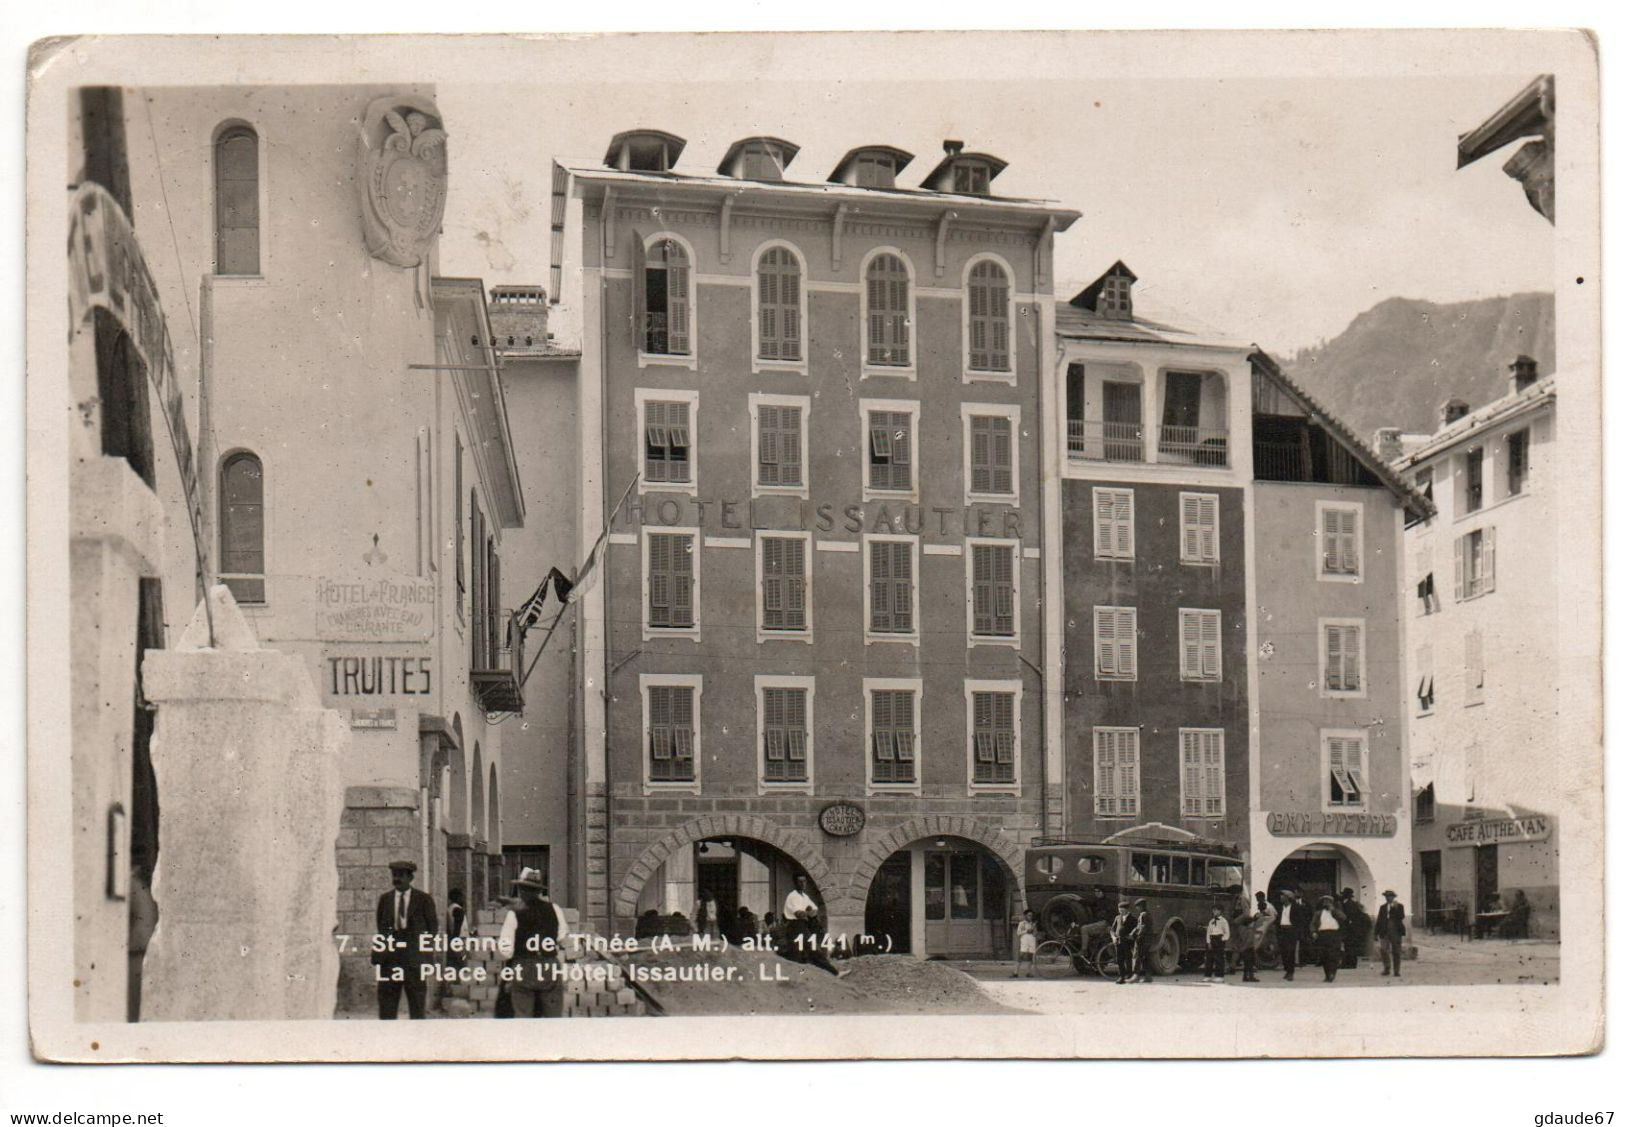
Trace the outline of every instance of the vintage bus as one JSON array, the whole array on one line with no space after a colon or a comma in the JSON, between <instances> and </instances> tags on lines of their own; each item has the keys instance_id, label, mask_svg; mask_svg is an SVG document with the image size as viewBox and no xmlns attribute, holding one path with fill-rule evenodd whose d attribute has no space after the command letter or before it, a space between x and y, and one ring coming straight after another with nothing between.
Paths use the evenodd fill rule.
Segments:
<instances>
[{"instance_id":1,"label":"vintage bus","mask_svg":"<svg viewBox=\"0 0 1625 1127\"><path fill-rule=\"evenodd\" d=\"M1132 837L1101 840L1038 839L1026 850L1025 867L1027 906L1035 912L1045 938L1065 938L1076 924L1091 951L1102 941L1120 900L1146 898L1161 936L1150 961L1155 974L1171 974L1205 948L1205 930L1214 902L1221 903L1233 926L1248 902L1238 850L1216 841ZM1275 944L1272 938L1260 955L1260 966L1274 966Z\"/></svg>"}]
</instances>

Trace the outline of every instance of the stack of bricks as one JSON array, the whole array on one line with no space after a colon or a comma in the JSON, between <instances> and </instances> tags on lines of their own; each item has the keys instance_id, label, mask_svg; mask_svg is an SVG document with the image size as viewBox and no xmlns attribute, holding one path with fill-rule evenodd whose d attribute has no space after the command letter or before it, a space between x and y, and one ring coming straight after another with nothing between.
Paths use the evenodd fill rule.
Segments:
<instances>
[{"instance_id":1,"label":"stack of bricks","mask_svg":"<svg viewBox=\"0 0 1625 1127\"><path fill-rule=\"evenodd\" d=\"M640 1016L647 1013L647 1006L627 982L623 969L608 957L591 950L585 939L596 935L590 924L583 927L577 909L564 909L570 933L584 937L582 946L568 940L562 947L561 957L568 970L582 970L582 975L572 974L566 979L563 1012L568 1017ZM491 1016L495 1009L503 957L495 950L467 951L467 965L485 969L485 981L477 983L447 983L442 992L444 1010L466 1016ZM497 908L477 910L470 930L478 938L499 936L506 910Z\"/></svg>"}]
</instances>

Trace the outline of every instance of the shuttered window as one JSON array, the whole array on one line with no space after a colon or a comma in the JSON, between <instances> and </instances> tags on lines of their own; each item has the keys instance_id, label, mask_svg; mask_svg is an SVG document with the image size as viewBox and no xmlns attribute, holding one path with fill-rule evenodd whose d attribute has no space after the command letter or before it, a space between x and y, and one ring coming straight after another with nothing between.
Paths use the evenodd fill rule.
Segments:
<instances>
[{"instance_id":1,"label":"shuttered window","mask_svg":"<svg viewBox=\"0 0 1625 1127\"><path fill-rule=\"evenodd\" d=\"M916 745L914 692L910 690L873 690L871 696L871 759L872 781L877 784L909 784L916 781Z\"/></svg>"},{"instance_id":2,"label":"shuttered window","mask_svg":"<svg viewBox=\"0 0 1625 1127\"><path fill-rule=\"evenodd\" d=\"M1134 494L1132 489L1112 489L1095 488L1093 492L1094 518L1095 556L1101 559L1133 559L1135 551L1134 530Z\"/></svg>"},{"instance_id":3,"label":"shuttered window","mask_svg":"<svg viewBox=\"0 0 1625 1127\"><path fill-rule=\"evenodd\" d=\"M1135 680L1137 676L1137 612L1135 608L1108 607L1094 607L1096 677L1100 680Z\"/></svg>"},{"instance_id":4,"label":"shuttered window","mask_svg":"<svg viewBox=\"0 0 1625 1127\"><path fill-rule=\"evenodd\" d=\"M874 540L869 543L870 587L870 630L875 633L913 633L915 629L913 614L913 542Z\"/></svg>"},{"instance_id":5,"label":"shuttered window","mask_svg":"<svg viewBox=\"0 0 1625 1127\"><path fill-rule=\"evenodd\" d=\"M800 538L764 536L762 540L762 625L764 630L787 631L804 631L807 627L806 604L806 541Z\"/></svg>"},{"instance_id":6,"label":"shuttered window","mask_svg":"<svg viewBox=\"0 0 1625 1127\"><path fill-rule=\"evenodd\" d=\"M802 414L800 406L762 404L757 406L757 435L758 484L764 486L799 486L803 484Z\"/></svg>"},{"instance_id":7,"label":"shuttered window","mask_svg":"<svg viewBox=\"0 0 1625 1127\"><path fill-rule=\"evenodd\" d=\"M978 545L971 546L973 617L972 631L975 635L993 637L1013 637L1015 633L1014 546L1009 545Z\"/></svg>"},{"instance_id":8,"label":"shuttered window","mask_svg":"<svg viewBox=\"0 0 1625 1127\"><path fill-rule=\"evenodd\" d=\"M657 686L648 687L649 717L649 779L655 782L692 782L694 778L694 690L688 686Z\"/></svg>"},{"instance_id":9,"label":"shuttered window","mask_svg":"<svg viewBox=\"0 0 1625 1127\"><path fill-rule=\"evenodd\" d=\"M1328 735L1323 738L1328 782L1328 804L1335 807L1362 807L1365 802L1366 783L1364 778L1365 762L1365 742L1362 737Z\"/></svg>"},{"instance_id":10,"label":"shuttered window","mask_svg":"<svg viewBox=\"0 0 1625 1127\"><path fill-rule=\"evenodd\" d=\"M763 688L762 695L763 721L763 780L769 782L805 782L807 778L807 689L787 688Z\"/></svg>"},{"instance_id":11,"label":"shuttered window","mask_svg":"<svg viewBox=\"0 0 1625 1127\"><path fill-rule=\"evenodd\" d=\"M1181 761L1181 814L1186 817L1221 817L1225 812L1224 779L1224 731L1217 729L1181 729L1179 734Z\"/></svg>"},{"instance_id":12,"label":"shuttered window","mask_svg":"<svg viewBox=\"0 0 1625 1127\"><path fill-rule=\"evenodd\" d=\"M970 420L971 452L971 492L978 494L997 494L1008 495L1014 493L1013 470L1013 426L1010 418L999 416L972 416Z\"/></svg>"},{"instance_id":13,"label":"shuttered window","mask_svg":"<svg viewBox=\"0 0 1625 1127\"><path fill-rule=\"evenodd\" d=\"M649 625L654 628L690 629L694 624L693 593L693 571L694 537L690 534L650 533L648 539Z\"/></svg>"},{"instance_id":14,"label":"shuttered window","mask_svg":"<svg viewBox=\"0 0 1625 1127\"><path fill-rule=\"evenodd\" d=\"M1009 279L1002 267L991 261L982 261L972 268L968 282L970 354L970 368L975 371L1009 372L1010 368Z\"/></svg>"},{"instance_id":15,"label":"shuttered window","mask_svg":"<svg viewBox=\"0 0 1625 1127\"><path fill-rule=\"evenodd\" d=\"M1321 575L1356 576L1360 575L1359 510L1352 508L1328 508L1321 509Z\"/></svg>"},{"instance_id":16,"label":"shuttered window","mask_svg":"<svg viewBox=\"0 0 1625 1127\"><path fill-rule=\"evenodd\" d=\"M1361 657L1363 629L1360 625L1325 625L1325 668L1323 682L1329 692L1359 692L1363 689L1361 677Z\"/></svg>"},{"instance_id":17,"label":"shuttered window","mask_svg":"<svg viewBox=\"0 0 1625 1127\"><path fill-rule=\"evenodd\" d=\"M1015 782L1015 694L1006 692L977 692L972 693L972 750L973 756L972 779L975 784L1006 784Z\"/></svg>"},{"instance_id":18,"label":"shuttered window","mask_svg":"<svg viewBox=\"0 0 1625 1127\"><path fill-rule=\"evenodd\" d=\"M260 242L258 137L254 130L241 126L226 130L215 143L215 204L216 224L215 273L219 275L251 276L260 274Z\"/></svg>"},{"instance_id":19,"label":"shuttered window","mask_svg":"<svg viewBox=\"0 0 1625 1127\"><path fill-rule=\"evenodd\" d=\"M1461 601L1492 592L1495 586L1495 530L1493 526L1472 531L1456 539L1454 543L1455 599Z\"/></svg>"},{"instance_id":20,"label":"shuttered window","mask_svg":"<svg viewBox=\"0 0 1625 1127\"><path fill-rule=\"evenodd\" d=\"M1423 714L1432 713L1435 700L1433 656L1433 649L1430 643L1419 647L1417 655L1417 675L1416 694L1419 712Z\"/></svg>"},{"instance_id":21,"label":"shuttered window","mask_svg":"<svg viewBox=\"0 0 1625 1127\"><path fill-rule=\"evenodd\" d=\"M1180 676L1183 681L1217 681L1222 677L1220 636L1221 632L1221 613L1216 610L1194 610L1180 609L1179 614L1180 640Z\"/></svg>"},{"instance_id":22,"label":"shuttered window","mask_svg":"<svg viewBox=\"0 0 1625 1127\"><path fill-rule=\"evenodd\" d=\"M870 411L868 415L869 447L868 468L870 489L907 492L913 489L912 420L910 413L905 411Z\"/></svg>"},{"instance_id":23,"label":"shuttered window","mask_svg":"<svg viewBox=\"0 0 1625 1127\"><path fill-rule=\"evenodd\" d=\"M645 462L644 477L647 482L686 483L691 482L692 440L689 403L649 401L643 404L644 416Z\"/></svg>"},{"instance_id":24,"label":"shuttered window","mask_svg":"<svg viewBox=\"0 0 1625 1127\"><path fill-rule=\"evenodd\" d=\"M867 361L870 365L907 367L910 362L909 301L909 279L907 269L898 257L883 253L870 262L865 280L867 299Z\"/></svg>"},{"instance_id":25,"label":"shuttered window","mask_svg":"<svg viewBox=\"0 0 1625 1127\"><path fill-rule=\"evenodd\" d=\"M775 247L763 253L758 266L758 338L760 359L795 361L802 359L801 291L802 281L800 266L794 254L786 247Z\"/></svg>"},{"instance_id":26,"label":"shuttered window","mask_svg":"<svg viewBox=\"0 0 1625 1127\"><path fill-rule=\"evenodd\" d=\"M1219 561L1218 496L1209 494L1180 493L1181 521L1181 561L1195 563L1215 563Z\"/></svg>"},{"instance_id":27,"label":"shuttered window","mask_svg":"<svg viewBox=\"0 0 1625 1127\"><path fill-rule=\"evenodd\" d=\"M642 337L643 350L649 354L688 355L690 351L690 265L686 251L675 241L666 238L648 249L643 269L643 295L644 299Z\"/></svg>"},{"instance_id":28,"label":"shuttered window","mask_svg":"<svg viewBox=\"0 0 1625 1127\"><path fill-rule=\"evenodd\" d=\"M1462 462L1462 478L1463 512L1470 513L1479 510L1483 503L1483 464L1484 452L1481 446L1467 452Z\"/></svg>"},{"instance_id":29,"label":"shuttered window","mask_svg":"<svg viewBox=\"0 0 1625 1127\"><path fill-rule=\"evenodd\" d=\"M1103 816L1131 816L1139 814L1139 730L1130 728L1094 728L1094 750L1095 814Z\"/></svg>"}]
</instances>

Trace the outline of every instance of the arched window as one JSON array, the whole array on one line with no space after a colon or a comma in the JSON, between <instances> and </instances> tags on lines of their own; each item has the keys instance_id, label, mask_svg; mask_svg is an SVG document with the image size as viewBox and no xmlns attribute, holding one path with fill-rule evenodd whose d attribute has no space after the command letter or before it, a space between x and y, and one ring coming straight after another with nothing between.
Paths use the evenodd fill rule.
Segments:
<instances>
[{"instance_id":1,"label":"arched window","mask_svg":"<svg viewBox=\"0 0 1625 1127\"><path fill-rule=\"evenodd\" d=\"M241 452L230 455L222 465L220 493L220 555L219 578L229 587L237 603L265 603L264 495L262 464L253 453Z\"/></svg>"},{"instance_id":2,"label":"arched window","mask_svg":"<svg viewBox=\"0 0 1625 1127\"><path fill-rule=\"evenodd\" d=\"M867 270L867 362L872 365L907 367L910 363L909 340L909 274L903 262L896 255L880 254L871 261Z\"/></svg>"},{"instance_id":3,"label":"arched window","mask_svg":"<svg viewBox=\"0 0 1625 1127\"><path fill-rule=\"evenodd\" d=\"M643 351L650 354L688 355L690 351L690 263L686 250L674 239L662 239L648 249L643 272L643 323L641 339Z\"/></svg>"},{"instance_id":4,"label":"arched window","mask_svg":"<svg viewBox=\"0 0 1625 1127\"><path fill-rule=\"evenodd\" d=\"M969 278L969 366L973 371L1010 371L1009 279L1003 268L992 260L984 260L973 266Z\"/></svg>"},{"instance_id":5,"label":"arched window","mask_svg":"<svg viewBox=\"0 0 1625 1127\"><path fill-rule=\"evenodd\" d=\"M258 137L248 126L234 126L222 132L215 144L216 275L259 275L260 264Z\"/></svg>"},{"instance_id":6,"label":"arched window","mask_svg":"<svg viewBox=\"0 0 1625 1127\"><path fill-rule=\"evenodd\" d=\"M790 249L781 246L768 249L758 263L758 298L759 356L763 359L797 361L802 358L801 293L801 273L798 261Z\"/></svg>"}]
</instances>

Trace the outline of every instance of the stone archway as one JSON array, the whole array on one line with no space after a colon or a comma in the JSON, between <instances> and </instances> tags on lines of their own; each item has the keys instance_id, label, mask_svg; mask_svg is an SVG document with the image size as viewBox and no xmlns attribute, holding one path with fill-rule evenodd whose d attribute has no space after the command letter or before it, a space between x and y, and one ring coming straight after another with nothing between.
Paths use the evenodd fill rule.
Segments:
<instances>
[{"instance_id":1,"label":"stone archway","mask_svg":"<svg viewBox=\"0 0 1625 1127\"><path fill-rule=\"evenodd\" d=\"M884 861L893 854L921 838L956 837L976 842L986 847L1004 866L1006 879L1015 893L1011 903L1018 904L1025 902L1024 869L1021 846L999 829L962 816L931 815L908 821L872 841L854 871L850 896L861 912L876 872Z\"/></svg>"},{"instance_id":2,"label":"stone archway","mask_svg":"<svg viewBox=\"0 0 1625 1127\"><path fill-rule=\"evenodd\" d=\"M813 843L802 833L786 830L761 817L744 814L721 814L700 817L672 830L643 851L623 879L614 901L614 915L620 919L630 919L636 915L638 900L646 884L663 863L680 849L705 839L723 836L760 840L784 852L803 868L824 899L825 909L833 916L861 912L862 901L858 900L854 910L848 890L838 887L830 870Z\"/></svg>"}]
</instances>

